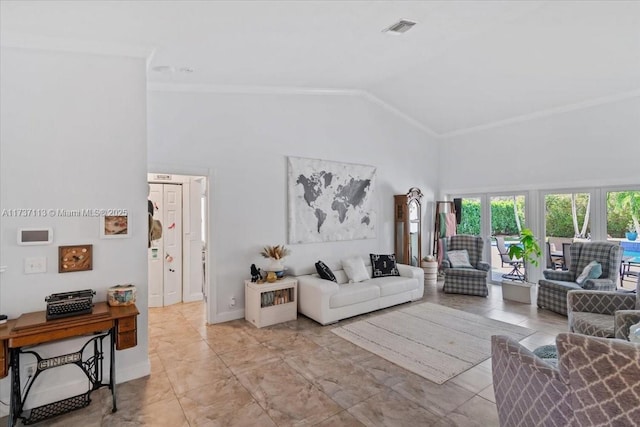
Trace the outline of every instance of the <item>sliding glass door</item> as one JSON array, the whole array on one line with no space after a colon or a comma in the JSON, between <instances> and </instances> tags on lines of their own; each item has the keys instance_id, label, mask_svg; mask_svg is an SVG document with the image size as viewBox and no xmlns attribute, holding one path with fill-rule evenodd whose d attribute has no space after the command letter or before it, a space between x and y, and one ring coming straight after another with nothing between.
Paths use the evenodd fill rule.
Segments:
<instances>
[{"instance_id":1,"label":"sliding glass door","mask_svg":"<svg viewBox=\"0 0 640 427\"><path fill-rule=\"evenodd\" d=\"M462 210L461 221L457 228L457 234L465 234L478 236L482 235L481 231L482 217L482 206L480 197L463 197L461 202Z\"/></svg>"},{"instance_id":2,"label":"sliding glass door","mask_svg":"<svg viewBox=\"0 0 640 427\"><path fill-rule=\"evenodd\" d=\"M623 256L621 270L621 278L620 285L622 288L633 289L640 274L640 239L638 236L640 233L640 189L628 189L630 190L612 191L606 192L607 217L606 224L607 240L615 242L619 242L623 249Z\"/></svg>"},{"instance_id":3,"label":"sliding glass door","mask_svg":"<svg viewBox=\"0 0 640 427\"><path fill-rule=\"evenodd\" d=\"M490 234L487 240L491 245L490 251L491 275L490 280L495 283L499 283L504 279L521 280L524 274L525 268L524 264L519 260L511 260L507 253L509 246L518 244L521 228L526 227L525 214L526 194L494 195L488 197L490 208Z\"/></svg>"}]
</instances>

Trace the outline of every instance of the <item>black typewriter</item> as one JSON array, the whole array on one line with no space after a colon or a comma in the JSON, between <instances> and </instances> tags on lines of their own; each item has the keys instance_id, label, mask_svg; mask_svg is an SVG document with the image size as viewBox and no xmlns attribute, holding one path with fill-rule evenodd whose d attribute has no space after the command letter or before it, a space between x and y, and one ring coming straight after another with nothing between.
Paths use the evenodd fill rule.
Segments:
<instances>
[{"instance_id":1,"label":"black typewriter","mask_svg":"<svg viewBox=\"0 0 640 427\"><path fill-rule=\"evenodd\" d=\"M93 304L92 300L96 292L90 289L84 290L61 293L55 293L45 298L47 304L46 311L46 319L50 320L79 315L92 313Z\"/></svg>"}]
</instances>

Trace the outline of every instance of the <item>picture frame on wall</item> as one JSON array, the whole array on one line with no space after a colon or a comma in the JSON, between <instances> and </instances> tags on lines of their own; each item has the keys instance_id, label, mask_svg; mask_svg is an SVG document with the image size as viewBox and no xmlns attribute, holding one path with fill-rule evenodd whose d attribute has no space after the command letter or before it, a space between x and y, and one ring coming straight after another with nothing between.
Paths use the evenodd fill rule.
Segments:
<instances>
[{"instance_id":1,"label":"picture frame on wall","mask_svg":"<svg viewBox=\"0 0 640 427\"><path fill-rule=\"evenodd\" d=\"M63 273L85 271L93 270L93 245L89 244L84 245L58 246L58 272Z\"/></svg>"},{"instance_id":2,"label":"picture frame on wall","mask_svg":"<svg viewBox=\"0 0 640 427\"><path fill-rule=\"evenodd\" d=\"M131 234L131 218L127 215L106 215L100 217L100 237L104 239L129 238Z\"/></svg>"}]
</instances>

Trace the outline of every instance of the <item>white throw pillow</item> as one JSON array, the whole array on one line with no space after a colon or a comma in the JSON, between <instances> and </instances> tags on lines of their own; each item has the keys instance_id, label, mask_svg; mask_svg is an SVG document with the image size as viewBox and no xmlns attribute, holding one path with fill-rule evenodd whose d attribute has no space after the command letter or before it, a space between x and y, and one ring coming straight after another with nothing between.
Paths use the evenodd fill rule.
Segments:
<instances>
[{"instance_id":1,"label":"white throw pillow","mask_svg":"<svg viewBox=\"0 0 640 427\"><path fill-rule=\"evenodd\" d=\"M348 277L350 282L361 282L365 280L369 279L369 276L363 260L362 258L358 257L353 257L342 260L343 269Z\"/></svg>"},{"instance_id":2,"label":"white throw pillow","mask_svg":"<svg viewBox=\"0 0 640 427\"><path fill-rule=\"evenodd\" d=\"M581 285L588 279L595 279L599 278L602 274L602 269L601 265L596 261L591 261L583 270L576 280L577 284Z\"/></svg>"},{"instance_id":3,"label":"white throw pillow","mask_svg":"<svg viewBox=\"0 0 640 427\"><path fill-rule=\"evenodd\" d=\"M453 251L448 251L447 256L452 268L474 268L470 263L468 252L467 250L455 250Z\"/></svg>"}]
</instances>

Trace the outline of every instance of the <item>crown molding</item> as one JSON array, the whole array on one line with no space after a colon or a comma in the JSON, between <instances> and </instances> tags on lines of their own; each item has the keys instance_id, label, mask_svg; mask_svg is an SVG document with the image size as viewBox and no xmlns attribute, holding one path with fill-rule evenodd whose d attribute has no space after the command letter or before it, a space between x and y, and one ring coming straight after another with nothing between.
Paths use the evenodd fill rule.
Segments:
<instances>
[{"instance_id":1,"label":"crown molding","mask_svg":"<svg viewBox=\"0 0 640 427\"><path fill-rule=\"evenodd\" d=\"M408 123L419 129L423 131L432 137L439 138L440 135L430 128L404 112L392 105L386 102L372 94L366 91L361 91L361 96L373 103L377 104L389 112L399 117Z\"/></svg>"},{"instance_id":2,"label":"crown molding","mask_svg":"<svg viewBox=\"0 0 640 427\"><path fill-rule=\"evenodd\" d=\"M4 47L26 49L31 49L77 53L105 55L147 59L151 57L155 51L155 47L147 46L139 46L127 44L111 43L55 37L46 37L29 34L4 31L0 33L0 46Z\"/></svg>"},{"instance_id":3,"label":"crown molding","mask_svg":"<svg viewBox=\"0 0 640 427\"><path fill-rule=\"evenodd\" d=\"M148 83L147 87L148 91L171 92L204 93L231 94L247 94L270 95L327 95L350 96L359 95L361 91L357 90L347 89L319 88L306 88L275 86L229 85L195 84L183 83Z\"/></svg>"},{"instance_id":4,"label":"crown molding","mask_svg":"<svg viewBox=\"0 0 640 427\"><path fill-rule=\"evenodd\" d=\"M452 131L439 134L438 137L444 139L464 135L494 128L501 127L517 123L534 120L555 115L602 105L633 98L640 97L640 89L631 91L592 99L578 103L568 104L563 106L542 110L536 112L513 117L508 119L501 120L467 128Z\"/></svg>"}]
</instances>

